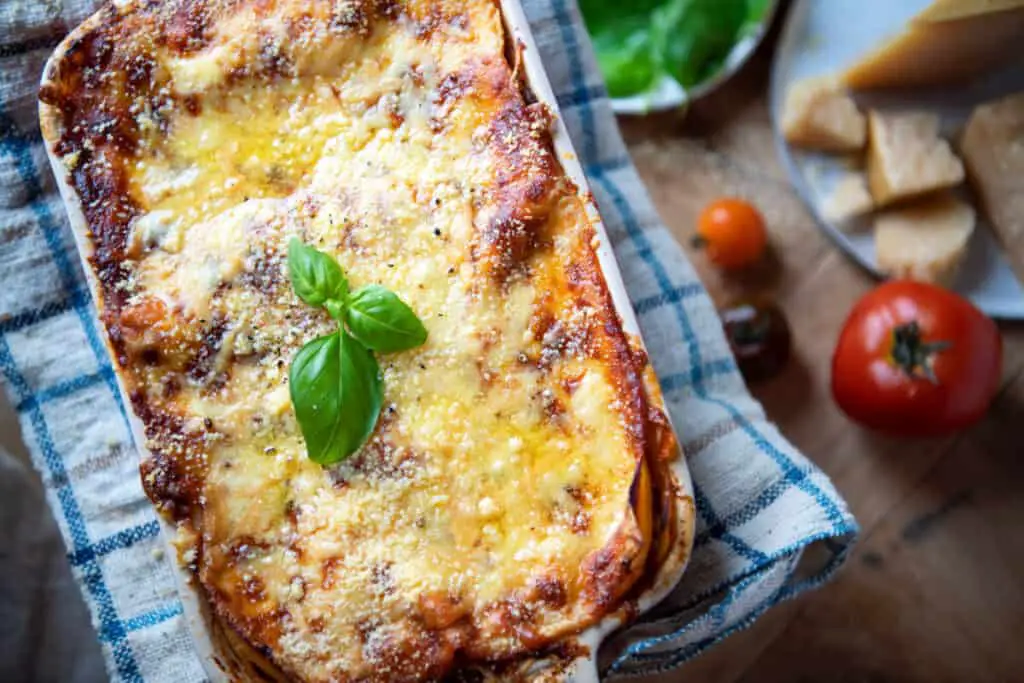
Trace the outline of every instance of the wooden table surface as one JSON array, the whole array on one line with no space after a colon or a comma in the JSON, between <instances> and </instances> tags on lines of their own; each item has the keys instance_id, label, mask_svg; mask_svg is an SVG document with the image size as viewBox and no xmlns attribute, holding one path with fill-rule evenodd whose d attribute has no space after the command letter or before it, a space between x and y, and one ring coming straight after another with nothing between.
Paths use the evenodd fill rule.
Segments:
<instances>
[{"instance_id":1,"label":"wooden table surface","mask_svg":"<svg viewBox=\"0 0 1024 683\"><path fill-rule=\"evenodd\" d=\"M773 247L772 263L761 272L740 278L722 276L697 253L691 258L719 306L747 292L770 292L786 311L794 332L795 356L784 374L752 389L787 436L831 476L862 525L862 536L850 560L831 584L774 609L753 626L657 682L690 680L704 683L792 681L1024 681L1024 325L1002 324L1005 354L1002 389L987 418L975 428L951 438L935 440L894 440L866 432L847 420L832 402L828 388L830 356L842 322L854 302L876 282L845 257L819 230L791 187L776 157L765 98L770 47L718 95L687 114L624 119L621 124L637 166L665 222L683 246L689 244L697 214L705 203L722 195L739 195L755 202L766 216Z\"/></svg>"}]
</instances>

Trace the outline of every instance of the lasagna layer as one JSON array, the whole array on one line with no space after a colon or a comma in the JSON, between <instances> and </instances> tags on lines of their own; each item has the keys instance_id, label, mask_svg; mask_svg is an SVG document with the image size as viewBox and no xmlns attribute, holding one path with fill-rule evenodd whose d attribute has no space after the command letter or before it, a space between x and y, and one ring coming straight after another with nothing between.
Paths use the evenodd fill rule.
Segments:
<instances>
[{"instance_id":1,"label":"lasagna layer","mask_svg":"<svg viewBox=\"0 0 1024 683\"><path fill-rule=\"evenodd\" d=\"M666 542L652 537L673 513L651 487L667 481L663 459L676 452L667 424L644 394L644 354L634 350L621 329L593 248L595 234L577 189L564 174L551 145L550 113L523 89L498 8L492 0L142 0L110 4L65 44L43 87L44 131L54 143L88 226L87 246L115 367L146 436L143 487L163 514L178 524L182 552L215 616L289 678L306 681L415 681L439 679L462 667L539 655L618 608ZM354 288L376 282L398 293L421 317L430 335L420 349L380 357L385 405L370 441L348 461L324 468L308 460L289 398L288 365L301 345L331 329L328 315L299 302L288 282L285 245L294 236L336 257Z\"/></svg>"}]
</instances>

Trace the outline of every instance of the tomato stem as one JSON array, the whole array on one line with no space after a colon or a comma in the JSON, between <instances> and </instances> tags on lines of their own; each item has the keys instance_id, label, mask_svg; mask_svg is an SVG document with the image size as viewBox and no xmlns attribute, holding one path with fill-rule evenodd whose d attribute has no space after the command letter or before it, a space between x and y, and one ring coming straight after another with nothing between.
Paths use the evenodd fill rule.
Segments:
<instances>
[{"instance_id":1,"label":"tomato stem","mask_svg":"<svg viewBox=\"0 0 1024 683\"><path fill-rule=\"evenodd\" d=\"M702 249L707 246L708 242L709 241L700 235L694 235L690 240L690 244L692 248L697 249Z\"/></svg>"},{"instance_id":2,"label":"tomato stem","mask_svg":"<svg viewBox=\"0 0 1024 683\"><path fill-rule=\"evenodd\" d=\"M925 378L933 384L939 384L933 368L934 355L949 349L953 345L948 341L923 342L920 326L916 320L906 324L897 326L893 330L892 348L890 353L892 361L911 378Z\"/></svg>"}]
</instances>

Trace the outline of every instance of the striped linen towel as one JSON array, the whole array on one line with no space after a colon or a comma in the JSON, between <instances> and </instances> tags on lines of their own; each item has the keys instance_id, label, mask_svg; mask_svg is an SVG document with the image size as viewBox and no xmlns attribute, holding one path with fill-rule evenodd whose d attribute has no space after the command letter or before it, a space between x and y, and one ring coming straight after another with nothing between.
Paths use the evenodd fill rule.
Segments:
<instances>
[{"instance_id":1,"label":"striped linen towel","mask_svg":"<svg viewBox=\"0 0 1024 683\"><path fill-rule=\"evenodd\" d=\"M659 220L621 140L577 10L571 0L525 0L526 9L567 124L599 204L675 424L681 436L696 487L698 532L690 569L665 610L611 639L602 657L606 679L663 672L751 622L772 605L827 580L844 559L857 532L856 523L828 479L783 438L747 392L723 336L713 305L681 250ZM67 547L67 557L89 606L111 678L129 681L198 681L206 679L188 632L168 559L161 556L157 520L139 485L137 459L94 312L39 137L35 94L43 63L61 36L93 10L93 0L8 0L0 5L0 344L0 371Z\"/></svg>"}]
</instances>

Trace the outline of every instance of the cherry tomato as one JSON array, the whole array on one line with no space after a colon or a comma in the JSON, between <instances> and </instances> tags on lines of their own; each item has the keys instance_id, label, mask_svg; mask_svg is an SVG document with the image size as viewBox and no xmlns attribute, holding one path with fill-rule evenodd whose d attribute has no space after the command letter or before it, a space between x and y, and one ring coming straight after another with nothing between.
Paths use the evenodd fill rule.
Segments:
<instances>
[{"instance_id":1,"label":"cherry tomato","mask_svg":"<svg viewBox=\"0 0 1024 683\"><path fill-rule=\"evenodd\" d=\"M721 316L724 330L742 375L749 383L767 379L779 373L785 366L790 356L791 334L786 318L778 307L769 303L744 303L721 311Z\"/></svg>"},{"instance_id":2,"label":"cherry tomato","mask_svg":"<svg viewBox=\"0 0 1024 683\"><path fill-rule=\"evenodd\" d=\"M854 307L841 332L832 363L832 393L839 407L851 418L871 428L900 436L931 436L951 433L969 426L981 418L993 400L1001 378L1002 342L996 325L968 301L951 292L929 284L906 281L890 281L867 293Z\"/></svg>"},{"instance_id":3,"label":"cherry tomato","mask_svg":"<svg viewBox=\"0 0 1024 683\"><path fill-rule=\"evenodd\" d=\"M748 202L734 198L723 198L708 204L698 217L697 236L694 240L694 246L704 249L712 262L725 269L737 269L751 265L760 259L767 245L767 235L763 218L757 209Z\"/></svg>"}]
</instances>

